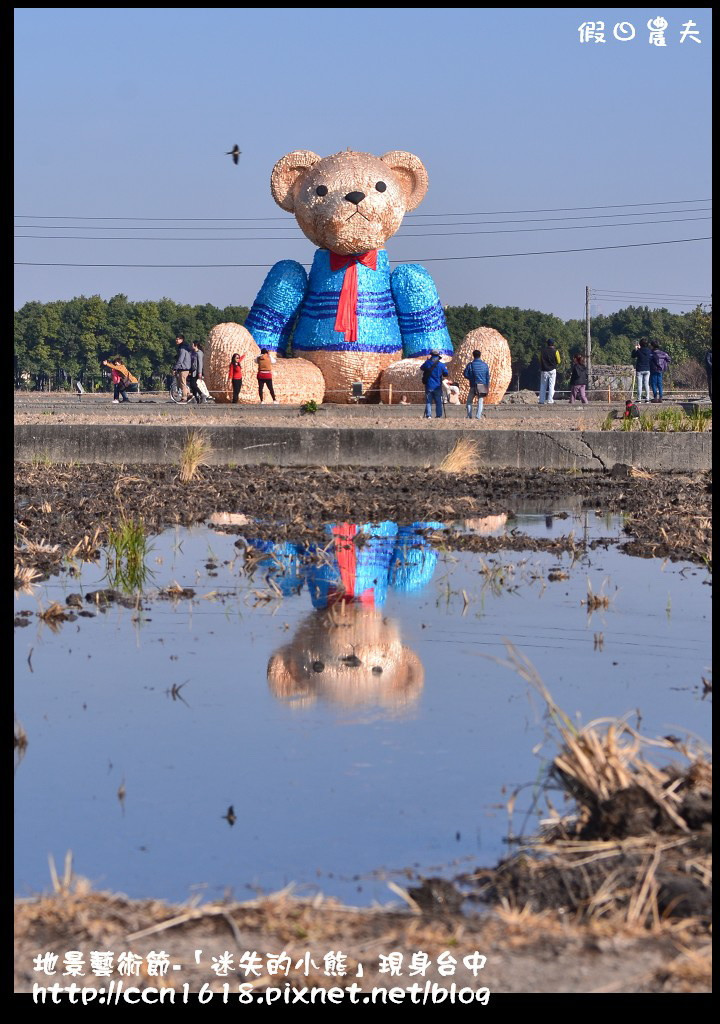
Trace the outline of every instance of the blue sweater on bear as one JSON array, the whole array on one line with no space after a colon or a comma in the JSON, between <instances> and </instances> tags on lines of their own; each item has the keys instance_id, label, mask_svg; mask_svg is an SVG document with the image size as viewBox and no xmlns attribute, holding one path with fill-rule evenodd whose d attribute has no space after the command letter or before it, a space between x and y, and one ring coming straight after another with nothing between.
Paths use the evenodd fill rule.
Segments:
<instances>
[{"instance_id":1,"label":"blue sweater on bear","mask_svg":"<svg viewBox=\"0 0 720 1024\"><path fill-rule=\"evenodd\" d=\"M329 250L316 250L309 278L300 263L288 260L277 263L268 274L245 322L257 344L272 351L285 347L294 326L293 351L300 355L305 351L345 351L387 353L402 351L403 357L426 355L435 350L450 356L453 350L444 315L433 280L425 268L416 264L402 264L390 272L387 251L378 249L376 270L357 264L358 294L357 306L358 340L351 343L345 342L343 333L334 328L345 270L331 271Z\"/></svg>"}]
</instances>

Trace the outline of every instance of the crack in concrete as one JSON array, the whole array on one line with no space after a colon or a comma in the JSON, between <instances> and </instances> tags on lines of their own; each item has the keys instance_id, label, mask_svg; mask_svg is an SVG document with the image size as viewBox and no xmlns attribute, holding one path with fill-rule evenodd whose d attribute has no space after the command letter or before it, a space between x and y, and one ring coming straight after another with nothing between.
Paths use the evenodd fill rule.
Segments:
<instances>
[{"instance_id":1,"label":"crack in concrete","mask_svg":"<svg viewBox=\"0 0 720 1024\"><path fill-rule=\"evenodd\" d=\"M560 443L559 439L546 432L537 432L542 436L546 438L558 446L562 450L576 458L578 457L586 457L599 463L599 467L603 469L607 468L602 459L594 452L592 448L584 439L582 435L578 435L575 439L581 444L585 446L590 454L587 456L583 456L582 452L575 451L568 447L564 446Z\"/></svg>"}]
</instances>

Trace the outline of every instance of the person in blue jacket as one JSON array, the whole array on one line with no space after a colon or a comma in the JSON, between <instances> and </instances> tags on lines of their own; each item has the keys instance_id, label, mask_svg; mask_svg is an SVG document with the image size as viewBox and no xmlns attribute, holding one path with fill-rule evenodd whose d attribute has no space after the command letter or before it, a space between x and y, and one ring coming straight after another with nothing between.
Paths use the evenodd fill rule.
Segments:
<instances>
[{"instance_id":1,"label":"person in blue jacket","mask_svg":"<svg viewBox=\"0 0 720 1024\"><path fill-rule=\"evenodd\" d=\"M436 418L442 418L443 414L442 385L443 378L448 376L447 368L441 360L439 349L434 349L428 359L421 365L422 377L425 388L426 406L424 417L430 419L432 415L432 403L435 402L436 412Z\"/></svg>"},{"instance_id":2,"label":"person in blue jacket","mask_svg":"<svg viewBox=\"0 0 720 1024\"><path fill-rule=\"evenodd\" d=\"M464 368L463 375L470 383L470 387L466 404L467 418L472 419L473 400L476 396L478 401L476 418L481 420L483 412L484 398L488 393L490 382L490 373L488 364L482 360L480 350L473 350L473 360Z\"/></svg>"}]
</instances>

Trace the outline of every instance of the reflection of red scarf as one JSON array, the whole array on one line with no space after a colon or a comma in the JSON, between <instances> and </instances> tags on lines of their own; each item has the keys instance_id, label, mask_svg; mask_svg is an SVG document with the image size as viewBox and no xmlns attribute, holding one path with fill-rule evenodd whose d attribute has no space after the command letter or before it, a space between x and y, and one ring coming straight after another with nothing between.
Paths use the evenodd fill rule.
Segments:
<instances>
[{"instance_id":1,"label":"reflection of red scarf","mask_svg":"<svg viewBox=\"0 0 720 1024\"><path fill-rule=\"evenodd\" d=\"M332 530L335 548L335 554L340 572L342 587L342 591L331 592L328 598L328 606L336 602L341 601L374 605L374 588L368 588L359 595L355 596L356 578L356 549L353 539L359 531L356 524L343 523L333 526Z\"/></svg>"},{"instance_id":2,"label":"reflection of red scarf","mask_svg":"<svg viewBox=\"0 0 720 1024\"><path fill-rule=\"evenodd\" d=\"M330 268L333 272L346 268L342 286L334 330L344 332L346 342L357 342L357 302L358 292L357 265L358 261L371 270L377 270L377 250L371 250L365 253L354 255L339 255L330 251Z\"/></svg>"}]
</instances>

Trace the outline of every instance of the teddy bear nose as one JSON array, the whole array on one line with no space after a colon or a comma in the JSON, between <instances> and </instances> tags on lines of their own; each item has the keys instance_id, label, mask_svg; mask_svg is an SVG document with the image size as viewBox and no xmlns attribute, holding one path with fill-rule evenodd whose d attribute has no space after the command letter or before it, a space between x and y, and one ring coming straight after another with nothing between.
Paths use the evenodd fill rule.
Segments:
<instances>
[{"instance_id":1,"label":"teddy bear nose","mask_svg":"<svg viewBox=\"0 0 720 1024\"><path fill-rule=\"evenodd\" d=\"M357 191L353 191L355 192L348 193L345 197L346 200L356 205L358 205L365 197L365 193Z\"/></svg>"}]
</instances>

